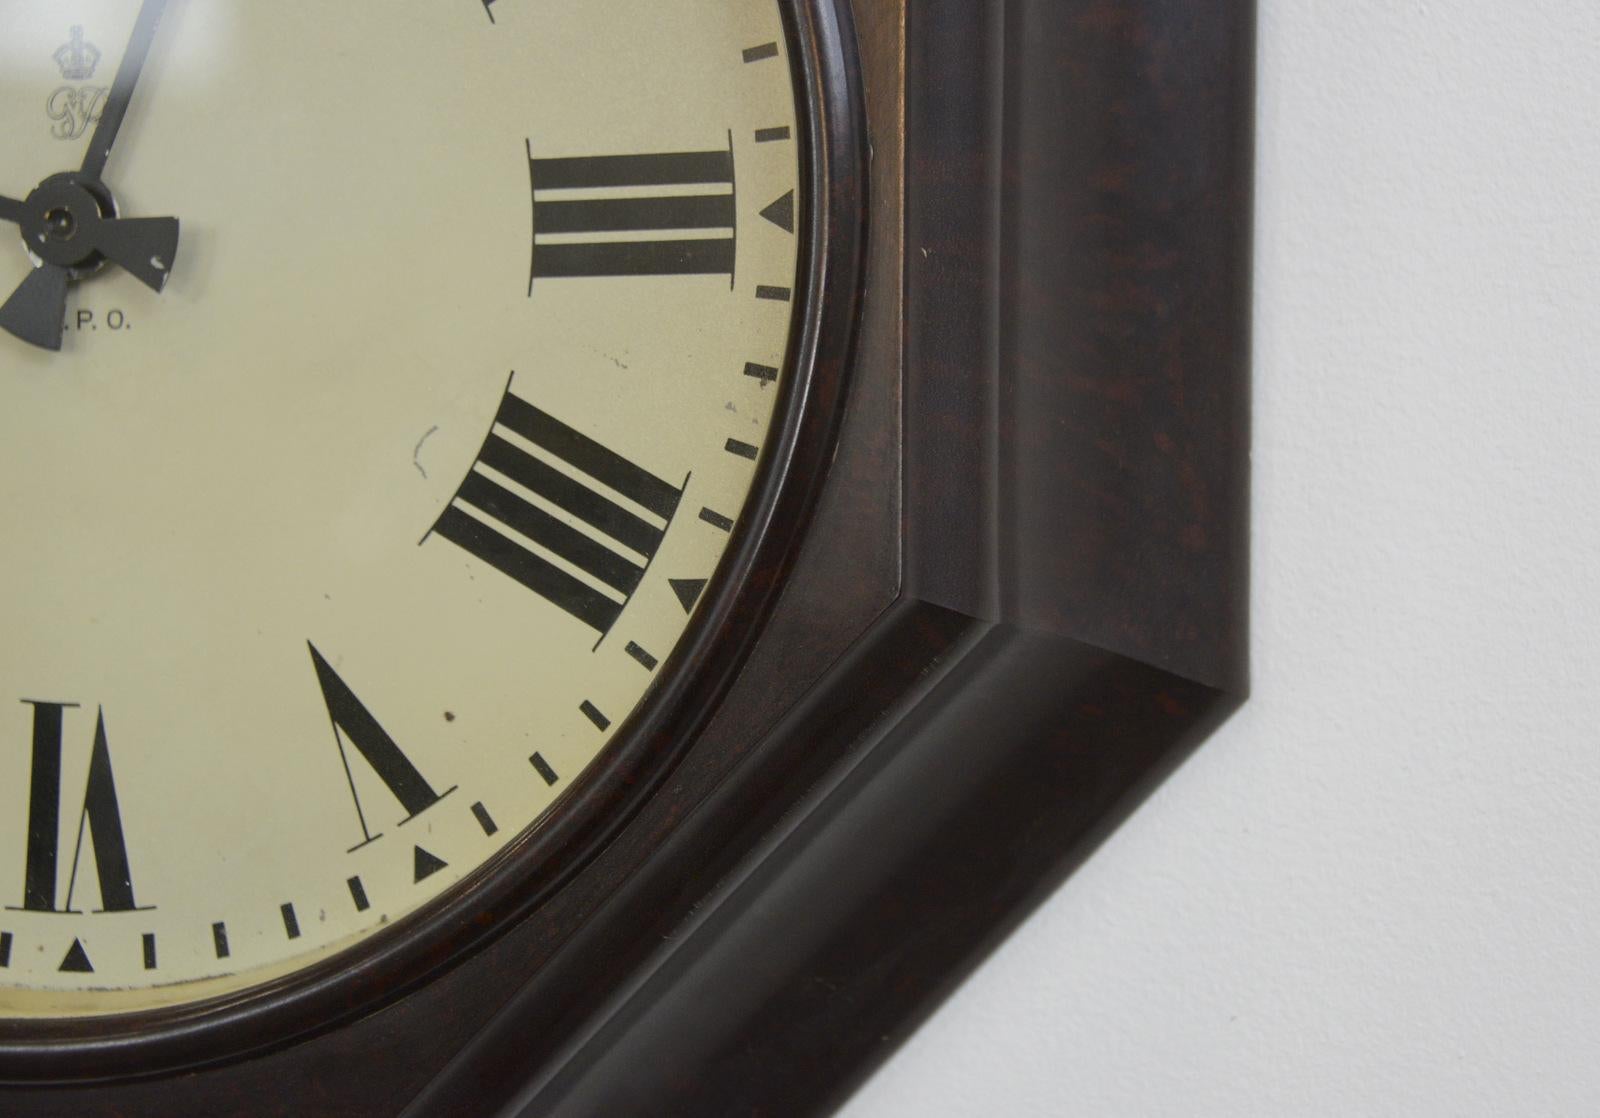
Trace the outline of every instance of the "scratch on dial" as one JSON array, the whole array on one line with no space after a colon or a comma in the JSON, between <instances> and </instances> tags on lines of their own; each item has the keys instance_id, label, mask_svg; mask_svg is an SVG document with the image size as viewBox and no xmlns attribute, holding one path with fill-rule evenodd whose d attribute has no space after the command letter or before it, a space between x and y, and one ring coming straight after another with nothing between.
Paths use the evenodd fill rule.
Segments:
<instances>
[{"instance_id":1,"label":"scratch on dial","mask_svg":"<svg viewBox=\"0 0 1600 1118\"><path fill-rule=\"evenodd\" d=\"M416 445L413 456L413 463L424 480L428 479L428 473L421 461L421 455L423 448L429 439L439 431L439 427L434 425L421 438Z\"/></svg>"}]
</instances>

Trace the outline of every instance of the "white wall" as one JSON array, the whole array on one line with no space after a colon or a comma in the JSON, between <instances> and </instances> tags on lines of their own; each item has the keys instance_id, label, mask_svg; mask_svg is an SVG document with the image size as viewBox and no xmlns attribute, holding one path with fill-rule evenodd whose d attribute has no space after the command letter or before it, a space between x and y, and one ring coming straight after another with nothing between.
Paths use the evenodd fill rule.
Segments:
<instances>
[{"instance_id":1,"label":"white wall","mask_svg":"<svg viewBox=\"0 0 1600 1118\"><path fill-rule=\"evenodd\" d=\"M860 1093L847 1118L969 1116L1600 1115L1600 429L1600 4L1595 0L1262 0L1255 537L1255 698Z\"/></svg>"}]
</instances>

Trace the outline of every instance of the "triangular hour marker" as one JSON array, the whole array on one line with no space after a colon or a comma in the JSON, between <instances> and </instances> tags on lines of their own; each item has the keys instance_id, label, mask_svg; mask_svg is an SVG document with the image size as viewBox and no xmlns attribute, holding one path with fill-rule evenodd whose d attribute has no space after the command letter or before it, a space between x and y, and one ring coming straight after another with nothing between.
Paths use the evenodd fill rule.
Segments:
<instances>
[{"instance_id":1,"label":"triangular hour marker","mask_svg":"<svg viewBox=\"0 0 1600 1118\"><path fill-rule=\"evenodd\" d=\"M677 596L686 613L692 612L707 585L707 580L691 580L669 579L670 586Z\"/></svg>"},{"instance_id":2,"label":"triangular hour marker","mask_svg":"<svg viewBox=\"0 0 1600 1118\"><path fill-rule=\"evenodd\" d=\"M59 972L70 973L94 973L94 968L80 940L75 939L59 968Z\"/></svg>"},{"instance_id":3,"label":"triangular hour marker","mask_svg":"<svg viewBox=\"0 0 1600 1118\"><path fill-rule=\"evenodd\" d=\"M788 233L793 233L795 228L795 195L792 190L761 211L761 216Z\"/></svg>"},{"instance_id":4,"label":"triangular hour marker","mask_svg":"<svg viewBox=\"0 0 1600 1118\"><path fill-rule=\"evenodd\" d=\"M419 846L415 846L414 851L414 882L420 882L447 867L447 863Z\"/></svg>"}]
</instances>

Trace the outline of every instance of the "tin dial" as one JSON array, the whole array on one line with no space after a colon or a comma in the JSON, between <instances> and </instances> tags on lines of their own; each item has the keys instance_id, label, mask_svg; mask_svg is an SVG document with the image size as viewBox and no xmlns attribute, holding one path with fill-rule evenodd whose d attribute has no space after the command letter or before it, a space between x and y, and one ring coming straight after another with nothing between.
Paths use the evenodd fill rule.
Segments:
<instances>
[{"instance_id":1,"label":"tin dial","mask_svg":"<svg viewBox=\"0 0 1600 1118\"><path fill-rule=\"evenodd\" d=\"M132 0L5 0L0 18L0 299L45 288L47 268L69 270L57 326L31 303L0 332L0 633L0 1013L9 1016L105 1014L193 1001L283 976L371 936L472 874L556 805L664 676L746 514L784 391L804 212L793 74L778 0L620 0L580 5L504 0L385 4L174 2L163 12L105 167L93 168L92 147L144 7ZM77 227L171 219L173 242L98 243L71 267L59 263L67 218ZM65 175L73 202L38 193Z\"/></svg>"}]
</instances>

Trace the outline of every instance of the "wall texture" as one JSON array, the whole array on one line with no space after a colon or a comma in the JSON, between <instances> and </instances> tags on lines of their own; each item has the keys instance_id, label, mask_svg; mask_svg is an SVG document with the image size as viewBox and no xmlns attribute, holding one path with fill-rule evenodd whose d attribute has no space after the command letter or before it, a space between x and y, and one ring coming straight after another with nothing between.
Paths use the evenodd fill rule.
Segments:
<instances>
[{"instance_id":1,"label":"wall texture","mask_svg":"<svg viewBox=\"0 0 1600 1118\"><path fill-rule=\"evenodd\" d=\"M1600 5L1582 0L1262 0L1256 448L1255 697L943 1010L846 1109L847 1118L971 1116L1595 1115L1600 1109L1600 433Z\"/></svg>"}]
</instances>

